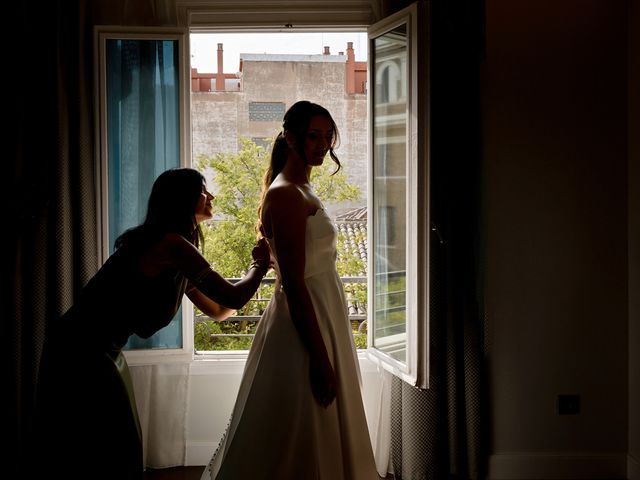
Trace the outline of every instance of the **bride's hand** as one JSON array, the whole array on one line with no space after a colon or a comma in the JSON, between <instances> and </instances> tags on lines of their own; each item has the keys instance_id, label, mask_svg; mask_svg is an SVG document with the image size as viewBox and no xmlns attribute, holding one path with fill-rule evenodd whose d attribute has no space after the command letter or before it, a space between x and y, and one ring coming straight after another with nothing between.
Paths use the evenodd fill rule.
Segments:
<instances>
[{"instance_id":1,"label":"bride's hand","mask_svg":"<svg viewBox=\"0 0 640 480\"><path fill-rule=\"evenodd\" d=\"M337 380L333 368L328 360L322 361L312 358L310 364L310 375L311 387L314 397L323 407L327 407L332 403L336 396L337 386Z\"/></svg>"}]
</instances>

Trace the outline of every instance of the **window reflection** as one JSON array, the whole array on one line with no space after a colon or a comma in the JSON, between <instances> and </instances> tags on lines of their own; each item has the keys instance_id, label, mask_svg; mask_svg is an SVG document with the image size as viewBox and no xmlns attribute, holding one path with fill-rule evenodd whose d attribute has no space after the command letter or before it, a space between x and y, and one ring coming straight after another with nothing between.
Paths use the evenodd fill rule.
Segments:
<instances>
[{"instance_id":1,"label":"window reflection","mask_svg":"<svg viewBox=\"0 0 640 480\"><path fill-rule=\"evenodd\" d=\"M373 346L400 362L406 362L407 338L406 248L407 148L408 109L407 100L408 83L407 66L407 27L403 24L373 40L375 88L373 102L373 139L375 147L373 151L373 179L374 227L373 236L374 256L373 265L375 278Z\"/></svg>"}]
</instances>

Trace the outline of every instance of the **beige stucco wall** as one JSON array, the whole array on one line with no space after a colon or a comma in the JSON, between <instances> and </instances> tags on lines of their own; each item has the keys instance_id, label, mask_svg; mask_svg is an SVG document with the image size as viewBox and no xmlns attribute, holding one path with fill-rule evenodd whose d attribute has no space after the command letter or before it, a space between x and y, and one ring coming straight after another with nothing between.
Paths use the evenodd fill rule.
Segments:
<instances>
[{"instance_id":1,"label":"beige stucco wall","mask_svg":"<svg viewBox=\"0 0 640 480\"><path fill-rule=\"evenodd\" d=\"M257 61L243 60L242 92L204 92L192 93L192 151L194 160L201 155L211 155L218 152L237 152L237 137L271 137L281 129L281 121L249 121L249 102L283 102L287 108L297 101L305 99L321 104L331 112L340 132L341 143L336 152L344 168L341 174L347 176L348 181L359 186L363 195L359 201L336 204L328 202L327 207L336 212L349 207L366 205L367 165L367 115L366 94L345 94L345 63L337 61Z\"/></svg>"}]
</instances>

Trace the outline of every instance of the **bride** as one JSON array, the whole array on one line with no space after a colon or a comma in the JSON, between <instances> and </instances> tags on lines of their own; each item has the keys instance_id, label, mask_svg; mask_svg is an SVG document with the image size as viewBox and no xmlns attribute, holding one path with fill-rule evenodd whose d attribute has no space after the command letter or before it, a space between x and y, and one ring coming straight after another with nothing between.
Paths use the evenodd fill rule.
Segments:
<instances>
[{"instance_id":1,"label":"bride","mask_svg":"<svg viewBox=\"0 0 640 480\"><path fill-rule=\"evenodd\" d=\"M312 168L322 164L327 153L340 169L340 163L334 151L338 138L337 127L329 112L321 105L301 100L291 106L284 116L283 129L274 142L270 166L265 175L258 225L260 233L267 239L275 257L274 268L277 275L274 294L261 319L247 361L228 430L201 478L215 480L294 480L320 479L335 480L378 480L360 389L360 373L341 281L336 271L336 231L321 202L311 188L309 180Z\"/></svg>"}]
</instances>

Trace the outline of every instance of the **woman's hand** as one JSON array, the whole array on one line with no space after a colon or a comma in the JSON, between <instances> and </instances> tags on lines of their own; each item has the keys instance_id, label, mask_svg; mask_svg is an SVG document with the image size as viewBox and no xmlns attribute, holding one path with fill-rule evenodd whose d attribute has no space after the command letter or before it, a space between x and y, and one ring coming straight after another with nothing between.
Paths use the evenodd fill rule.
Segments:
<instances>
[{"instance_id":1,"label":"woman's hand","mask_svg":"<svg viewBox=\"0 0 640 480\"><path fill-rule=\"evenodd\" d=\"M317 402L321 405L326 408L332 403L336 396L337 388L337 380L333 369L327 358L325 361L311 358L310 365L310 379L312 392Z\"/></svg>"}]
</instances>

